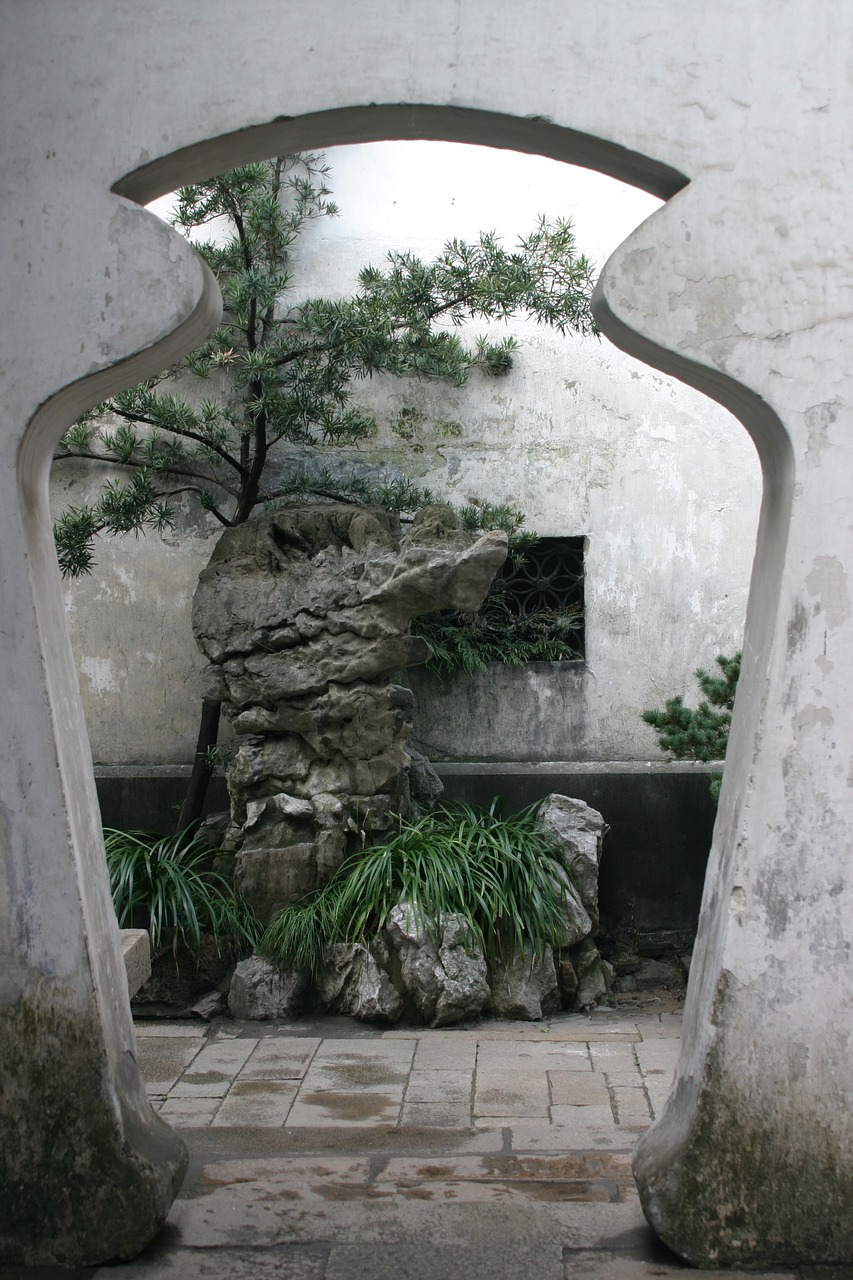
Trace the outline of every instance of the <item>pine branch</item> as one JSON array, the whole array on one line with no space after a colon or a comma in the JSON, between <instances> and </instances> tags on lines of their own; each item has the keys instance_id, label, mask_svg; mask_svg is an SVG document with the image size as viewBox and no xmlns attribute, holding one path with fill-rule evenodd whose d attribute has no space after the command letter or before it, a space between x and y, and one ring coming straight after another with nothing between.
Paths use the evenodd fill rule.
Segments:
<instances>
[{"instance_id":1,"label":"pine branch","mask_svg":"<svg viewBox=\"0 0 853 1280\"><path fill-rule=\"evenodd\" d=\"M228 223L226 235L196 245L218 277L224 304L223 320L212 337L184 362L174 384L181 391L180 379L215 380L215 395L198 411L187 398L154 390L162 379L153 379L104 403L67 434L65 448L74 455L198 481L187 488L221 524L242 523L268 494L263 481L271 447L284 440L315 446L337 442L354 443L376 430L373 416L350 404L353 381L381 372L391 376L441 379L461 387L474 369L498 377L511 367L515 343L511 337L464 342L456 329L469 319L499 320L527 314L562 331L594 332L589 306L592 284L591 264L576 252L569 222L543 219L510 253L491 232L472 243L449 241L434 262L425 263L410 253L389 252L381 269L365 267L354 297L336 302L320 299L289 305L292 247L308 223L337 213L325 180L329 169L318 155L280 157L180 189L173 223L190 234L213 223ZM92 422L104 422L110 414L123 425L111 432L101 429L102 447L91 447L86 433ZM210 488L235 502L230 520L214 499ZM144 505L130 518L128 528L145 519Z\"/></svg>"},{"instance_id":2,"label":"pine branch","mask_svg":"<svg viewBox=\"0 0 853 1280\"><path fill-rule=\"evenodd\" d=\"M680 694L666 701L664 710L647 710L642 713L642 719L656 730L660 747L675 758L710 762L725 759L731 722L731 716L742 657L739 652L730 658L718 654L716 661L723 673L722 680L699 668L695 674L708 700L700 702L695 709L687 708ZM711 783L712 794L717 798L719 791L719 778L715 774ZM722 711L715 711L712 707L722 707Z\"/></svg>"}]
</instances>

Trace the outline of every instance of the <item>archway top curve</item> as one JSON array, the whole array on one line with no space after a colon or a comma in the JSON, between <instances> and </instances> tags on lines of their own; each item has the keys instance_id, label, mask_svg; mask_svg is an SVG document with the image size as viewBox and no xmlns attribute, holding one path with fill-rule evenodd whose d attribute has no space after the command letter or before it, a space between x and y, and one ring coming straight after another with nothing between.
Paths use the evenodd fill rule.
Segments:
<instances>
[{"instance_id":1,"label":"archway top curve","mask_svg":"<svg viewBox=\"0 0 853 1280\"><path fill-rule=\"evenodd\" d=\"M111 190L142 205L183 185L242 164L279 154L382 141L436 141L462 143L541 156L594 170L667 200L688 184L689 178L673 166L602 137L596 137L539 116L522 117L473 108L417 103L388 103L334 108L293 117L284 117L216 137L206 138L151 161L117 179Z\"/></svg>"}]
</instances>

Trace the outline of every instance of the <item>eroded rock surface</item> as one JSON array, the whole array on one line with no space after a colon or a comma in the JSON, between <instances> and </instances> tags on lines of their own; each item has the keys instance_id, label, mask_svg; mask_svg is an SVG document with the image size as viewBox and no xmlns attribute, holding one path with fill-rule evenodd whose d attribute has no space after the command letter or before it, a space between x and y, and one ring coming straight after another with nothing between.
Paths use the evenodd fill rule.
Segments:
<instances>
[{"instance_id":1,"label":"eroded rock surface","mask_svg":"<svg viewBox=\"0 0 853 1280\"><path fill-rule=\"evenodd\" d=\"M602 958L593 939L587 938L569 951L569 957L576 976L577 985L574 997L574 1006L581 1009L589 1009L601 1002L611 990L613 981L613 970L609 963Z\"/></svg>"},{"instance_id":2,"label":"eroded rock surface","mask_svg":"<svg viewBox=\"0 0 853 1280\"><path fill-rule=\"evenodd\" d=\"M355 944L338 944L329 948L325 963L321 968L315 980L315 990L320 1001L331 1011L350 1015L362 1021L396 1023L404 1011L404 1000L393 984L389 975L390 955L382 940L370 948Z\"/></svg>"},{"instance_id":3,"label":"eroded rock surface","mask_svg":"<svg viewBox=\"0 0 853 1280\"><path fill-rule=\"evenodd\" d=\"M543 801L537 812L538 821L556 840L562 852L562 860L572 879L583 907L592 925L585 933L597 931L599 923L598 900L598 881L603 839L608 829L601 814L581 800L553 793ZM581 939L576 937L568 946Z\"/></svg>"},{"instance_id":4,"label":"eroded rock surface","mask_svg":"<svg viewBox=\"0 0 853 1280\"><path fill-rule=\"evenodd\" d=\"M408 903L402 903L391 911L386 927L387 934L399 957L401 979L405 990L428 1026L438 1027L478 1016L482 1011L490 995L485 957L456 915L442 916L436 928L430 929Z\"/></svg>"},{"instance_id":5,"label":"eroded rock surface","mask_svg":"<svg viewBox=\"0 0 853 1280\"><path fill-rule=\"evenodd\" d=\"M257 956L253 956L237 964L231 982L228 997L229 1012L236 1020L265 1020L291 1017L300 1011L307 984L304 978L294 973L278 971L273 965Z\"/></svg>"},{"instance_id":6,"label":"eroded rock surface","mask_svg":"<svg viewBox=\"0 0 853 1280\"><path fill-rule=\"evenodd\" d=\"M562 1001L553 952L542 958L533 956L532 949L528 943L522 951L518 951L507 964L495 967L492 976L489 1012L501 1018L535 1021L554 1013L560 1008Z\"/></svg>"},{"instance_id":7,"label":"eroded rock surface","mask_svg":"<svg viewBox=\"0 0 853 1280\"><path fill-rule=\"evenodd\" d=\"M299 504L226 531L200 578L193 605L193 626L197 641L211 663L211 695L219 698L239 740L227 772L232 817L227 841L236 851L235 884L263 920L327 882L348 852L389 827L410 805L405 745L412 723L412 693L392 682L392 672L426 661L430 651L424 641L407 633L415 616L441 609L476 610L506 555L506 536L494 532L478 538L461 531L449 508L426 508L403 536L396 518L384 511L340 504ZM416 792L435 786L418 774Z\"/></svg>"}]
</instances>

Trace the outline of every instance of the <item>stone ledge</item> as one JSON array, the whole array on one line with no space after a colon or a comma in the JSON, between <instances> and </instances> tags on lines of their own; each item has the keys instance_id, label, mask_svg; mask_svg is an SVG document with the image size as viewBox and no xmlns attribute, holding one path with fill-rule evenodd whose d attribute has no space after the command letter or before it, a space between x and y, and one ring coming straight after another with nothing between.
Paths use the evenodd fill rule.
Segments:
<instances>
[{"instance_id":1,"label":"stone ledge","mask_svg":"<svg viewBox=\"0 0 853 1280\"><path fill-rule=\"evenodd\" d=\"M537 774L541 773L580 774L637 774L641 775L708 774L723 769L723 762L678 761L672 760L521 760L514 759L476 760L453 760L431 759L432 768L449 776L464 774ZM189 764L117 764L95 764L92 769L96 779L182 779L190 777L193 767ZM214 777L223 777L221 769L216 769Z\"/></svg>"},{"instance_id":2,"label":"stone ledge","mask_svg":"<svg viewBox=\"0 0 853 1280\"><path fill-rule=\"evenodd\" d=\"M127 977L129 996L132 999L151 975L150 937L147 931L139 929L123 929L119 931L122 951Z\"/></svg>"},{"instance_id":3,"label":"stone ledge","mask_svg":"<svg viewBox=\"0 0 853 1280\"><path fill-rule=\"evenodd\" d=\"M643 775L709 774L723 769L723 762L678 761L666 760L572 760L568 761L526 760L458 761L430 759L430 763L440 776L479 775L533 775L552 774L575 775L615 775L620 774Z\"/></svg>"}]
</instances>

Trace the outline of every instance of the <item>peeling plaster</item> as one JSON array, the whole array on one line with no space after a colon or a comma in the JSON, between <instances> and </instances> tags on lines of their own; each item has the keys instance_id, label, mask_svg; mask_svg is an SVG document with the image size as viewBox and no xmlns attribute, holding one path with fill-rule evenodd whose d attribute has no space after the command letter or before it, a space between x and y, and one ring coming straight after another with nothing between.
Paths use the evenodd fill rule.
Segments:
<instances>
[{"instance_id":1,"label":"peeling plaster","mask_svg":"<svg viewBox=\"0 0 853 1280\"><path fill-rule=\"evenodd\" d=\"M852 616L847 586L847 578L845 570L840 560L834 556L819 556L814 559L812 568L805 580L810 595L817 598L815 605L815 613L823 612L827 625L832 629L838 628Z\"/></svg>"},{"instance_id":2,"label":"peeling plaster","mask_svg":"<svg viewBox=\"0 0 853 1280\"><path fill-rule=\"evenodd\" d=\"M808 444L806 452L806 460L809 465L817 466L821 464L823 450L828 442L829 429L836 420L839 406L837 401L830 401L813 406L806 411L804 419L808 432Z\"/></svg>"},{"instance_id":3,"label":"peeling plaster","mask_svg":"<svg viewBox=\"0 0 853 1280\"><path fill-rule=\"evenodd\" d=\"M117 693L120 687L113 670L113 661L109 658L103 658L84 656L79 659L80 672L87 678L91 692L98 697L108 693Z\"/></svg>"}]
</instances>

